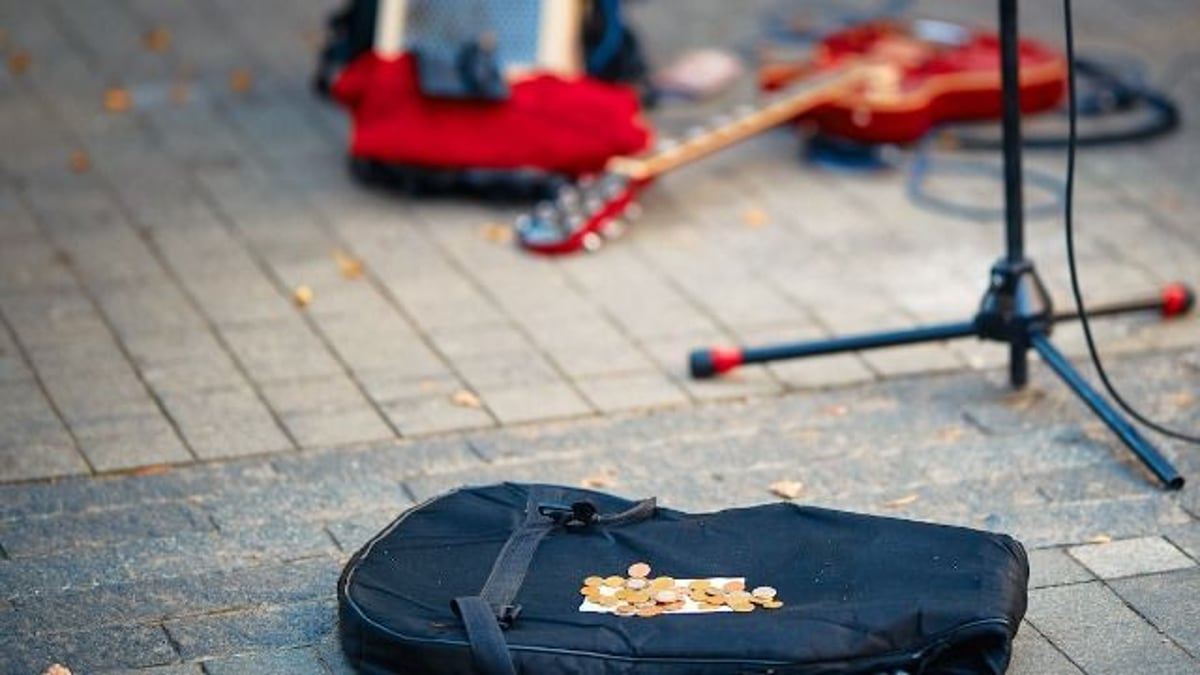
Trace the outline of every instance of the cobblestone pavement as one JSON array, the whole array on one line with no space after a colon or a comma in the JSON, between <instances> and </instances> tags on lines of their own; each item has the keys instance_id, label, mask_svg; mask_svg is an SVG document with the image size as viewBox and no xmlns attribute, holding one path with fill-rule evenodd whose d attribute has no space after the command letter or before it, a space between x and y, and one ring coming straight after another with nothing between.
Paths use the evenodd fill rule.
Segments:
<instances>
[{"instance_id":1,"label":"cobblestone pavement","mask_svg":"<svg viewBox=\"0 0 1200 675\"><path fill-rule=\"evenodd\" d=\"M1196 672L1200 646L1197 493L1162 494L1046 371L1026 394L1007 395L996 373L1005 350L972 342L922 346L747 369L719 382L693 382L683 371L687 349L711 343L795 339L969 317L1002 240L997 222L968 222L917 208L904 195L904 172L848 177L803 166L788 132L770 134L661 182L648 196L647 215L625 238L595 255L545 261L520 254L488 224L509 222L520 207L441 200L414 201L361 188L344 170L346 121L307 88L327 0L109 0L0 2L0 268L0 524L0 672L33 672L58 659L85 673L127 669L153 673L342 672L333 636L332 590L346 555L413 500L468 481L605 479L629 495L658 494L675 507L713 508L771 500L764 486L782 476L804 482L804 502L1010 531L1034 549L1030 616L1019 637L1015 672ZM1190 50L1200 13L1180 0L1128 4L1105 0L1076 7L1081 48L1131 52L1168 83L1186 113L1184 130L1160 142L1084 153L1078 203L1083 282L1093 302L1145 294L1173 278L1198 279L1200 134L1187 114L1200 103L1200 81ZM1200 321L1132 317L1097 323L1098 337L1132 399L1183 426L1200 427ZM656 0L633 8L660 61L689 43L751 44L760 0L715 19L716 0ZM1069 304L1058 219L1034 219L1027 244L1056 299ZM919 14L992 23L990 3L919 2ZM1057 3L1025 3L1029 34L1058 43ZM983 204L996 204L997 183L961 179L931 186ZM648 466L706 467L694 484L661 483ZM1192 478L1200 467L1193 450L1167 443L1166 451ZM708 108L659 112L665 128L682 127ZM1055 335L1064 352L1082 354L1078 328L1064 325ZM1062 157L1031 154L1029 167L1058 174ZM299 309L292 297L300 285L313 289L313 302ZM339 260L362 260L363 275L343 275Z\"/></svg>"}]
</instances>

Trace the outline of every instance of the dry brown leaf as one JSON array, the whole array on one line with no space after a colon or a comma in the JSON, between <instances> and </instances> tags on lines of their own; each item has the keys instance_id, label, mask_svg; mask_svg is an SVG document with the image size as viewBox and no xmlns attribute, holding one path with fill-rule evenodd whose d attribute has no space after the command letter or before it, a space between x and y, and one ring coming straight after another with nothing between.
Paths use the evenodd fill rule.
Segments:
<instances>
[{"instance_id":1,"label":"dry brown leaf","mask_svg":"<svg viewBox=\"0 0 1200 675\"><path fill-rule=\"evenodd\" d=\"M311 304L314 298L314 292L308 285L301 285L294 288L292 300L297 307L304 308Z\"/></svg>"},{"instance_id":2,"label":"dry brown leaf","mask_svg":"<svg viewBox=\"0 0 1200 675\"><path fill-rule=\"evenodd\" d=\"M755 229L763 227L769 223L769 217L766 211L760 208L753 207L748 209L743 213L743 217L745 225L750 228Z\"/></svg>"},{"instance_id":3,"label":"dry brown leaf","mask_svg":"<svg viewBox=\"0 0 1200 675\"><path fill-rule=\"evenodd\" d=\"M126 475L135 476L149 476L166 474L170 472L172 467L167 464L156 464L137 468L128 471Z\"/></svg>"},{"instance_id":4,"label":"dry brown leaf","mask_svg":"<svg viewBox=\"0 0 1200 675\"><path fill-rule=\"evenodd\" d=\"M451 402L457 406L467 408L482 408L482 402L478 395L468 390L460 390L451 395Z\"/></svg>"},{"instance_id":5,"label":"dry brown leaf","mask_svg":"<svg viewBox=\"0 0 1200 675\"><path fill-rule=\"evenodd\" d=\"M72 152L69 162L70 169L76 173L84 173L90 170L92 165L89 156L83 151L77 150Z\"/></svg>"},{"instance_id":6,"label":"dry brown leaf","mask_svg":"<svg viewBox=\"0 0 1200 675\"><path fill-rule=\"evenodd\" d=\"M591 489L608 489L613 487L617 484L614 476L606 474L592 476L586 477L580 481L580 487Z\"/></svg>"},{"instance_id":7,"label":"dry brown leaf","mask_svg":"<svg viewBox=\"0 0 1200 675\"><path fill-rule=\"evenodd\" d=\"M1093 544L1106 544L1111 543L1112 537L1106 534L1098 534L1088 539L1086 543Z\"/></svg>"},{"instance_id":8,"label":"dry brown leaf","mask_svg":"<svg viewBox=\"0 0 1200 675\"><path fill-rule=\"evenodd\" d=\"M937 435L938 441L944 443L953 443L959 441L965 434L965 430L959 426L949 426L938 430Z\"/></svg>"},{"instance_id":9,"label":"dry brown leaf","mask_svg":"<svg viewBox=\"0 0 1200 675\"><path fill-rule=\"evenodd\" d=\"M119 87L114 87L107 90L104 95L104 107L108 112L115 113L123 113L128 111L132 106L132 97L130 93L127 89Z\"/></svg>"},{"instance_id":10,"label":"dry brown leaf","mask_svg":"<svg viewBox=\"0 0 1200 675\"><path fill-rule=\"evenodd\" d=\"M892 509L897 509L905 507L915 502L919 499L919 495L911 494L890 501L883 504L883 508Z\"/></svg>"},{"instance_id":11,"label":"dry brown leaf","mask_svg":"<svg viewBox=\"0 0 1200 675\"><path fill-rule=\"evenodd\" d=\"M794 500L802 495L804 487L800 481L784 480L773 482L769 487L770 492L782 498L789 500Z\"/></svg>"},{"instance_id":12,"label":"dry brown leaf","mask_svg":"<svg viewBox=\"0 0 1200 675\"><path fill-rule=\"evenodd\" d=\"M186 83L177 83L171 86L169 97L172 104L179 106L186 104L190 98L191 93L190 86Z\"/></svg>"},{"instance_id":13,"label":"dry brown leaf","mask_svg":"<svg viewBox=\"0 0 1200 675\"><path fill-rule=\"evenodd\" d=\"M172 37L171 31L163 27L156 27L147 31L143 35L143 46L147 51L154 52L163 52L170 48Z\"/></svg>"},{"instance_id":14,"label":"dry brown leaf","mask_svg":"<svg viewBox=\"0 0 1200 675\"><path fill-rule=\"evenodd\" d=\"M252 72L246 68L237 68L230 73L229 80L229 85L231 90L237 93L245 93L252 89L254 85L254 77Z\"/></svg>"},{"instance_id":15,"label":"dry brown leaf","mask_svg":"<svg viewBox=\"0 0 1200 675\"><path fill-rule=\"evenodd\" d=\"M356 257L342 250L338 249L333 252L334 259L342 276L347 279L358 279L363 275L364 267L362 261Z\"/></svg>"},{"instance_id":16,"label":"dry brown leaf","mask_svg":"<svg viewBox=\"0 0 1200 675\"><path fill-rule=\"evenodd\" d=\"M31 57L29 53L25 51L18 51L11 53L8 59L8 68L11 74L16 75L20 75L26 72L29 68L31 64Z\"/></svg>"},{"instance_id":17,"label":"dry brown leaf","mask_svg":"<svg viewBox=\"0 0 1200 675\"><path fill-rule=\"evenodd\" d=\"M1197 403L1197 397L1193 392L1186 390L1181 390L1167 396L1167 402L1176 408L1183 409L1191 407Z\"/></svg>"},{"instance_id":18,"label":"dry brown leaf","mask_svg":"<svg viewBox=\"0 0 1200 675\"><path fill-rule=\"evenodd\" d=\"M71 671L66 667L58 663L54 663L45 670L42 675L72 675Z\"/></svg>"},{"instance_id":19,"label":"dry brown leaf","mask_svg":"<svg viewBox=\"0 0 1200 675\"><path fill-rule=\"evenodd\" d=\"M482 237L486 240L491 242L507 244L513 240L514 235L511 227L500 223L490 222L482 226L480 232Z\"/></svg>"}]
</instances>

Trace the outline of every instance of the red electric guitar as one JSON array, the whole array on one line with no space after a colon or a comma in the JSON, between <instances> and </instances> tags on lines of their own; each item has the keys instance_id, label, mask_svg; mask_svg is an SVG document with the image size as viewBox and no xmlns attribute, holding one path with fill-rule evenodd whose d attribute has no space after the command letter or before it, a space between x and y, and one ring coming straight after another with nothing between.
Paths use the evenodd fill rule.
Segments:
<instances>
[{"instance_id":1,"label":"red electric guitar","mask_svg":"<svg viewBox=\"0 0 1200 675\"><path fill-rule=\"evenodd\" d=\"M759 71L762 87L776 93L762 105L747 107L690 132L684 139L663 141L651 150L635 156L611 158L601 175L589 176L560 190L555 199L538 205L533 213L520 217L515 226L519 242L527 249L548 255L599 249L605 241L624 232L626 220L637 215L637 194L657 177L776 126L795 120L805 121L830 134L869 143L914 141L942 121L1000 117L1001 111L1001 86L998 39L992 35L937 21L915 21L907 24L869 23L834 34L820 43L807 63L768 64ZM1066 64L1058 54L1029 40L1020 45L1022 109L1028 113L1055 106L1065 90Z\"/></svg>"}]
</instances>

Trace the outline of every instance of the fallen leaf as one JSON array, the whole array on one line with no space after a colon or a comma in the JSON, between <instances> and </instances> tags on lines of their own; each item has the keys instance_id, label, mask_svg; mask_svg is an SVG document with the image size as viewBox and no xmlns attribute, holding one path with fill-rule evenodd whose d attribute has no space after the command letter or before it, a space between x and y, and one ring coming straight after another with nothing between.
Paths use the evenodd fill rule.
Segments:
<instances>
[{"instance_id":1,"label":"fallen leaf","mask_svg":"<svg viewBox=\"0 0 1200 675\"><path fill-rule=\"evenodd\" d=\"M363 264L361 260L344 251L338 249L334 251L333 256L339 269L340 274L347 279L357 279L361 277L363 273Z\"/></svg>"},{"instance_id":2,"label":"fallen leaf","mask_svg":"<svg viewBox=\"0 0 1200 675\"><path fill-rule=\"evenodd\" d=\"M744 223L747 227L755 229L763 227L769 223L769 217L767 212L759 208L749 208L743 214Z\"/></svg>"},{"instance_id":3,"label":"fallen leaf","mask_svg":"<svg viewBox=\"0 0 1200 675\"><path fill-rule=\"evenodd\" d=\"M42 675L72 675L71 671L66 667L58 663L55 663L47 668Z\"/></svg>"},{"instance_id":4,"label":"fallen leaf","mask_svg":"<svg viewBox=\"0 0 1200 675\"><path fill-rule=\"evenodd\" d=\"M483 225L480 231L481 235L485 240L497 243L510 243L513 239L513 232L511 227L503 224L492 222Z\"/></svg>"},{"instance_id":5,"label":"fallen leaf","mask_svg":"<svg viewBox=\"0 0 1200 675\"><path fill-rule=\"evenodd\" d=\"M29 53L24 51L16 51L9 56L8 61L8 67L11 74L16 75L20 75L26 72L29 68L31 64L31 57Z\"/></svg>"},{"instance_id":6,"label":"fallen leaf","mask_svg":"<svg viewBox=\"0 0 1200 675\"><path fill-rule=\"evenodd\" d=\"M72 152L69 163L70 169L76 173L85 173L91 169L91 162L89 156L83 151L77 150Z\"/></svg>"},{"instance_id":7,"label":"fallen leaf","mask_svg":"<svg viewBox=\"0 0 1200 675\"><path fill-rule=\"evenodd\" d=\"M1167 402L1174 407L1182 409L1192 407L1196 402L1197 398L1195 394L1190 391L1183 390L1167 396Z\"/></svg>"},{"instance_id":8,"label":"fallen leaf","mask_svg":"<svg viewBox=\"0 0 1200 675\"><path fill-rule=\"evenodd\" d=\"M937 435L938 441L944 443L953 443L959 441L965 435L965 430L959 426L949 426L938 430Z\"/></svg>"},{"instance_id":9,"label":"fallen leaf","mask_svg":"<svg viewBox=\"0 0 1200 675\"><path fill-rule=\"evenodd\" d=\"M607 489L616 486L616 480L612 475L597 475L586 477L580 481L580 486L584 488L597 489Z\"/></svg>"},{"instance_id":10,"label":"fallen leaf","mask_svg":"<svg viewBox=\"0 0 1200 675\"><path fill-rule=\"evenodd\" d=\"M157 464L136 468L127 472L126 475L135 476L149 476L165 474L171 472L171 466L167 464Z\"/></svg>"},{"instance_id":11,"label":"fallen leaf","mask_svg":"<svg viewBox=\"0 0 1200 675\"><path fill-rule=\"evenodd\" d=\"M1108 535L1104 534L1099 534L1088 539L1086 543L1093 544L1106 544L1111 543L1112 537Z\"/></svg>"},{"instance_id":12,"label":"fallen leaf","mask_svg":"<svg viewBox=\"0 0 1200 675\"><path fill-rule=\"evenodd\" d=\"M849 413L849 407L842 404L833 404L824 408L823 413L829 417L846 417Z\"/></svg>"},{"instance_id":13,"label":"fallen leaf","mask_svg":"<svg viewBox=\"0 0 1200 675\"><path fill-rule=\"evenodd\" d=\"M230 73L229 80L229 85L231 90L237 93L245 93L254 87L254 77L251 71L245 68L237 68Z\"/></svg>"},{"instance_id":14,"label":"fallen leaf","mask_svg":"<svg viewBox=\"0 0 1200 675\"><path fill-rule=\"evenodd\" d=\"M314 292L308 285L299 285L293 292L293 301L296 306L302 308L306 307L314 300Z\"/></svg>"},{"instance_id":15,"label":"fallen leaf","mask_svg":"<svg viewBox=\"0 0 1200 675\"><path fill-rule=\"evenodd\" d=\"M108 112L115 113L123 113L129 110L132 106L132 98L128 90L120 87L115 87L107 90L104 96L104 107Z\"/></svg>"},{"instance_id":16,"label":"fallen leaf","mask_svg":"<svg viewBox=\"0 0 1200 675\"><path fill-rule=\"evenodd\" d=\"M143 33L143 45L146 50L152 52L163 52L170 48L172 39L172 35L170 30L163 27L156 27Z\"/></svg>"},{"instance_id":17,"label":"fallen leaf","mask_svg":"<svg viewBox=\"0 0 1200 675\"><path fill-rule=\"evenodd\" d=\"M451 395L451 402L457 406L467 408L482 408L482 402L480 398L472 392L467 390L460 390Z\"/></svg>"},{"instance_id":18,"label":"fallen leaf","mask_svg":"<svg viewBox=\"0 0 1200 675\"><path fill-rule=\"evenodd\" d=\"M804 486L801 482L789 480L781 480L773 483L769 486L769 490L774 494L788 500L795 500L802 494Z\"/></svg>"},{"instance_id":19,"label":"fallen leaf","mask_svg":"<svg viewBox=\"0 0 1200 675\"><path fill-rule=\"evenodd\" d=\"M911 494L890 501L883 504L883 508L892 509L897 509L905 507L915 502L919 499L919 495Z\"/></svg>"},{"instance_id":20,"label":"fallen leaf","mask_svg":"<svg viewBox=\"0 0 1200 675\"><path fill-rule=\"evenodd\" d=\"M177 106L181 106L188 102L190 95L190 86L186 83L176 83L171 87L169 96L171 103Z\"/></svg>"}]
</instances>

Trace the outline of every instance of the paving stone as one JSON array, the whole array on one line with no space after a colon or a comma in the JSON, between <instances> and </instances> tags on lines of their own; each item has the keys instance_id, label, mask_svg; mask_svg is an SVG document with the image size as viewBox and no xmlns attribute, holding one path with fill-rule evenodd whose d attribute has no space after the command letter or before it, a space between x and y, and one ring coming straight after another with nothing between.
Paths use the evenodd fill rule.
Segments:
<instances>
[{"instance_id":1,"label":"paving stone","mask_svg":"<svg viewBox=\"0 0 1200 675\"><path fill-rule=\"evenodd\" d=\"M192 450L202 459L222 458L291 450L292 444L279 428L264 405L250 390L239 388L198 393L186 393L167 395L163 399L168 411L175 420Z\"/></svg>"},{"instance_id":2,"label":"paving stone","mask_svg":"<svg viewBox=\"0 0 1200 675\"><path fill-rule=\"evenodd\" d=\"M343 519L329 525L329 531L341 550L347 553L355 552L365 545L371 538L382 531L399 517L404 511L393 509L387 509L358 514L349 519Z\"/></svg>"},{"instance_id":3,"label":"paving stone","mask_svg":"<svg viewBox=\"0 0 1200 675\"><path fill-rule=\"evenodd\" d=\"M1196 563L1162 537L1145 537L1113 541L1109 543L1078 546L1069 549L1069 554L1102 579L1110 579L1156 573L1196 567Z\"/></svg>"},{"instance_id":4,"label":"paving stone","mask_svg":"<svg viewBox=\"0 0 1200 675\"><path fill-rule=\"evenodd\" d=\"M1171 543L1183 551L1194 560L1200 561L1200 524L1193 523L1184 526L1167 530L1167 536Z\"/></svg>"},{"instance_id":5,"label":"paving stone","mask_svg":"<svg viewBox=\"0 0 1200 675\"><path fill-rule=\"evenodd\" d=\"M413 378L402 371L380 370L372 370L364 372L356 372L355 376L372 399L377 402L389 402L435 395L449 396L467 387L461 379L447 370L442 373Z\"/></svg>"},{"instance_id":6,"label":"paving stone","mask_svg":"<svg viewBox=\"0 0 1200 675\"><path fill-rule=\"evenodd\" d=\"M665 407L686 405L689 400L686 394L667 377L657 372L636 373L579 379L575 383L592 405L602 412L634 411Z\"/></svg>"},{"instance_id":7,"label":"paving stone","mask_svg":"<svg viewBox=\"0 0 1200 675\"><path fill-rule=\"evenodd\" d=\"M285 673L297 675L328 675L313 649L286 649L284 650L241 655L230 658L221 658L205 661L203 667L207 675L243 675L247 673Z\"/></svg>"},{"instance_id":8,"label":"paving stone","mask_svg":"<svg viewBox=\"0 0 1200 675\"><path fill-rule=\"evenodd\" d=\"M295 319L289 320L231 326L222 329L223 335L240 362L255 381L263 383L339 375L343 370L319 339L301 322Z\"/></svg>"},{"instance_id":9,"label":"paving stone","mask_svg":"<svg viewBox=\"0 0 1200 675\"><path fill-rule=\"evenodd\" d=\"M213 528L207 517L198 509L191 505L175 503L161 505L151 511L136 507L32 519L8 520L0 522L0 542L11 557L42 555L52 552L111 543L129 539L167 536L173 533L185 531L208 531Z\"/></svg>"},{"instance_id":10,"label":"paving stone","mask_svg":"<svg viewBox=\"0 0 1200 675\"><path fill-rule=\"evenodd\" d=\"M42 594L36 597L19 598L14 601L15 611L0 616L0 621L7 634L30 634L36 632L65 632L109 625L115 630L133 624L148 624L176 618L224 614L261 605L283 605L332 597L341 565L331 558L316 558L302 561L172 578L149 579Z\"/></svg>"},{"instance_id":11,"label":"paving stone","mask_svg":"<svg viewBox=\"0 0 1200 675\"><path fill-rule=\"evenodd\" d=\"M183 658L190 659L268 648L311 645L336 630L336 613L334 604L331 600L325 600L169 621L164 626Z\"/></svg>"},{"instance_id":12,"label":"paving stone","mask_svg":"<svg viewBox=\"0 0 1200 675\"><path fill-rule=\"evenodd\" d=\"M405 437L491 427L496 423L488 411L480 408L458 405L454 403L449 395L434 395L406 399L384 404L383 409L392 425Z\"/></svg>"},{"instance_id":13,"label":"paving stone","mask_svg":"<svg viewBox=\"0 0 1200 675\"><path fill-rule=\"evenodd\" d=\"M484 403L502 424L517 424L586 415L592 412L590 406L564 382L558 382L510 387L481 388L480 393Z\"/></svg>"},{"instance_id":14,"label":"paving stone","mask_svg":"<svg viewBox=\"0 0 1200 675\"><path fill-rule=\"evenodd\" d=\"M191 663L193 664L182 664L159 666L153 666L145 668L129 669L123 669L111 671L106 670L104 675L204 675L200 664Z\"/></svg>"},{"instance_id":15,"label":"paving stone","mask_svg":"<svg viewBox=\"0 0 1200 675\"><path fill-rule=\"evenodd\" d=\"M304 412L282 414L281 419L291 435L302 448L328 447L372 442L395 437L393 432L374 409L365 406L358 410Z\"/></svg>"},{"instance_id":16,"label":"paving stone","mask_svg":"<svg viewBox=\"0 0 1200 675\"><path fill-rule=\"evenodd\" d=\"M1176 645L1163 639L1155 628L1131 609L1113 592L1098 582L1031 590L1027 621L1087 673L1114 673L1137 672L1175 673L1195 672L1195 661Z\"/></svg>"},{"instance_id":17,"label":"paving stone","mask_svg":"<svg viewBox=\"0 0 1200 675\"><path fill-rule=\"evenodd\" d=\"M191 462L196 459L184 446L175 431L162 415L139 415L128 417L116 417L72 426L72 431L78 441L81 450L96 471L110 471L155 464Z\"/></svg>"},{"instance_id":18,"label":"paving stone","mask_svg":"<svg viewBox=\"0 0 1200 675\"><path fill-rule=\"evenodd\" d=\"M1065 550L1058 548L1049 548L1029 551L1030 571L1030 588L1040 588L1092 581L1096 578L1085 568L1068 555Z\"/></svg>"},{"instance_id":19,"label":"paving stone","mask_svg":"<svg viewBox=\"0 0 1200 675\"><path fill-rule=\"evenodd\" d=\"M1021 626L1014 640L1012 658L1007 672L1017 675L1036 675L1053 673L1057 675L1078 674L1083 673L1045 638L1027 623Z\"/></svg>"},{"instance_id":20,"label":"paving stone","mask_svg":"<svg viewBox=\"0 0 1200 675\"><path fill-rule=\"evenodd\" d=\"M162 628L157 626L129 626L121 630L103 629L64 633L44 633L36 635L7 635L0 639L0 671L8 673L40 673L55 662L66 665L76 672L83 673L118 668L157 666L177 661L177 656Z\"/></svg>"},{"instance_id":21,"label":"paving stone","mask_svg":"<svg viewBox=\"0 0 1200 675\"><path fill-rule=\"evenodd\" d=\"M161 579L249 568L336 553L335 546L319 524L277 516L264 522L223 532L194 530L174 532L160 537L125 539L89 549L85 558L51 552L35 557L13 559L0 566L0 586L12 598L123 583L138 580Z\"/></svg>"},{"instance_id":22,"label":"paving stone","mask_svg":"<svg viewBox=\"0 0 1200 675\"><path fill-rule=\"evenodd\" d=\"M1200 654L1200 606L1188 600L1200 597L1200 570L1191 569L1180 571L1116 580L1109 585L1133 608L1171 638L1174 642L1193 655Z\"/></svg>"}]
</instances>

